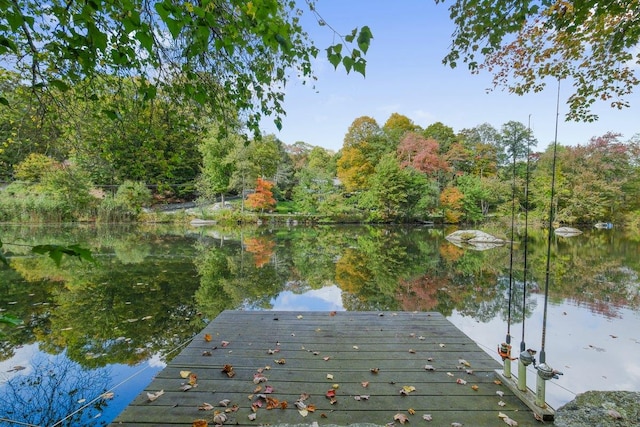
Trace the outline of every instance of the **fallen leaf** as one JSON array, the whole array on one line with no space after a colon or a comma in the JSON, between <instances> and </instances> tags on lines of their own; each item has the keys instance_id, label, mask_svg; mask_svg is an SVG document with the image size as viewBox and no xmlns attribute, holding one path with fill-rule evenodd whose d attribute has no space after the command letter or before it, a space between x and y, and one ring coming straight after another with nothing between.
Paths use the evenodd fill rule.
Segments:
<instances>
[{"instance_id":1,"label":"fallen leaf","mask_svg":"<svg viewBox=\"0 0 640 427\"><path fill-rule=\"evenodd\" d=\"M336 395L336 393L334 389L329 389L325 394L326 397L330 399L334 398Z\"/></svg>"},{"instance_id":2,"label":"fallen leaf","mask_svg":"<svg viewBox=\"0 0 640 427\"><path fill-rule=\"evenodd\" d=\"M424 369L428 371L435 371L435 367L434 367L431 365L428 364L424 366Z\"/></svg>"},{"instance_id":3,"label":"fallen leaf","mask_svg":"<svg viewBox=\"0 0 640 427\"><path fill-rule=\"evenodd\" d=\"M400 391L400 395L405 396L412 392L416 390L417 389L413 386L407 386L405 385Z\"/></svg>"},{"instance_id":4,"label":"fallen leaf","mask_svg":"<svg viewBox=\"0 0 640 427\"><path fill-rule=\"evenodd\" d=\"M274 362L280 365L282 365L286 363L286 360L283 358L275 360L274 361Z\"/></svg>"},{"instance_id":5,"label":"fallen leaf","mask_svg":"<svg viewBox=\"0 0 640 427\"><path fill-rule=\"evenodd\" d=\"M151 402L155 401L157 398L164 394L164 390L161 390L154 393L147 393L148 400Z\"/></svg>"},{"instance_id":6,"label":"fallen leaf","mask_svg":"<svg viewBox=\"0 0 640 427\"><path fill-rule=\"evenodd\" d=\"M288 406L288 402L286 401L281 401L279 407L280 405L280 409L287 409Z\"/></svg>"},{"instance_id":7,"label":"fallen leaf","mask_svg":"<svg viewBox=\"0 0 640 427\"><path fill-rule=\"evenodd\" d=\"M323 360L326 361L330 360L330 356L327 356L323 357Z\"/></svg>"},{"instance_id":8,"label":"fallen leaf","mask_svg":"<svg viewBox=\"0 0 640 427\"><path fill-rule=\"evenodd\" d=\"M359 348L356 344L355 346L354 344L353 349L358 350Z\"/></svg>"},{"instance_id":9,"label":"fallen leaf","mask_svg":"<svg viewBox=\"0 0 640 427\"><path fill-rule=\"evenodd\" d=\"M461 423L456 422L452 422L451 425L451 427L463 427L463 424Z\"/></svg>"},{"instance_id":10,"label":"fallen leaf","mask_svg":"<svg viewBox=\"0 0 640 427\"><path fill-rule=\"evenodd\" d=\"M338 313L336 311L332 311L328 314L332 317L334 316Z\"/></svg>"},{"instance_id":11,"label":"fallen leaf","mask_svg":"<svg viewBox=\"0 0 640 427\"><path fill-rule=\"evenodd\" d=\"M275 409L279 407L279 400L275 398L271 397L267 397L266 400L267 403L266 408L268 410Z\"/></svg>"},{"instance_id":12,"label":"fallen leaf","mask_svg":"<svg viewBox=\"0 0 640 427\"><path fill-rule=\"evenodd\" d=\"M297 318L297 319L301 319L304 317L302 315L298 315Z\"/></svg>"},{"instance_id":13,"label":"fallen leaf","mask_svg":"<svg viewBox=\"0 0 640 427\"><path fill-rule=\"evenodd\" d=\"M316 408L316 406L312 404L308 404L310 405L307 405L307 410L310 412L315 412Z\"/></svg>"},{"instance_id":14,"label":"fallen leaf","mask_svg":"<svg viewBox=\"0 0 640 427\"><path fill-rule=\"evenodd\" d=\"M453 373L449 372L447 372L447 375L451 377L454 377L455 375Z\"/></svg>"},{"instance_id":15,"label":"fallen leaf","mask_svg":"<svg viewBox=\"0 0 640 427\"><path fill-rule=\"evenodd\" d=\"M227 415L224 413L216 413L213 418L213 422L220 425L227 421Z\"/></svg>"},{"instance_id":16,"label":"fallen leaf","mask_svg":"<svg viewBox=\"0 0 640 427\"><path fill-rule=\"evenodd\" d=\"M456 383L462 385L466 385L467 383L467 381L459 378L456 381Z\"/></svg>"},{"instance_id":17,"label":"fallen leaf","mask_svg":"<svg viewBox=\"0 0 640 427\"><path fill-rule=\"evenodd\" d=\"M199 406L198 409L198 410L209 411L214 409L214 406L208 403L205 402Z\"/></svg>"},{"instance_id":18,"label":"fallen leaf","mask_svg":"<svg viewBox=\"0 0 640 427\"><path fill-rule=\"evenodd\" d=\"M253 412L255 413L252 413L248 415L248 419L251 421L255 421L257 417L257 413Z\"/></svg>"},{"instance_id":19,"label":"fallen leaf","mask_svg":"<svg viewBox=\"0 0 640 427\"><path fill-rule=\"evenodd\" d=\"M507 416L503 417L502 418L503 422L509 426L513 427L517 427L519 423Z\"/></svg>"},{"instance_id":20,"label":"fallen leaf","mask_svg":"<svg viewBox=\"0 0 640 427\"><path fill-rule=\"evenodd\" d=\"M422 336L421 336L417 339L422 340L426 340L426 337Z\"/></svg>"},{"instance_id":21,"label":"fallen leaf","mask_svg":"<svg viewBox=\"0 0 640 427\"><path fill-rule=\"evenodd\" d=\"M254 395L256 393L258 393L262 390L262 386L259 385L255 387L253 391Z\"/></svg>"},{"instance_id":22,"label":"fallen leaf","mask_svg":"<svg viewBox=\"0 0 640 427\"><path fill-rule=\"evenodd\" d=\"M212 352L207 350L206 350L202 352L202 356L212 356Z\"/></svg>"},{"instance_id":23,"label":"fallen leaf","mask_svg":"<svg viewBox=\"0 0 640 427\"><path fill-rule=\"evenodd\" d=\"M190 373L189 378L189 385L194 386L197 384L197 375L194 373Z\"/></svg>"},{"instance_id":24,"label":"fallen leaf","mask_svg":"<svg viewBox=\"0 0 640 427\"><path fill-rule=\"evenodd\" d=\"M208 427L208 423L206 420L202 419L197 419L199 420L194 420L192 424L192 427Z\"/></svg>"},{"instance_id":25,"label":"fallen leaf","mask_svg":"<svg viewBox=\"0 0 640 427\"><path fill-rule=\"evenodd\" d=\"M228 407L228 406L231 401L230 399L224 399L219 402L219 406L224 407Z\"/></svg>"},{"instance_id":26,"label":"fallen leaf","mask_svg":"<svg viewBox=\"0 0 640 427\"><path fill-rule=\"evenodd\" d=\"M428 421L432 421L433 419L431 414L425 414L422 416L423 420Z\"/></svg>"},{"instance_id":27,"label":"fallen leaf","mask_svg":"<svg viewBox=\"0 0 640 427\"><path fill-rule=\"evenodd\" d=\"M504 396L504 392L500 390L498 390L497 392L496 390L496 395L501 396L499 397L503 397Z\"/></svg>"},{"instance_id":28,"label":"fallen leaf","mask_svg":"<svg viewBox=\"0 0 640 427\"><path fill-rule=\"evenodd\" d=\"M499 380L494 380L494 384L498 385L502 385L502 382Z\"/></svg>"},{"instance_id":29,"label":"fallen leaf","mask_svg":"<svg viewBox=\"0 0 640 427\"><path fill-rule=\"evenodd\" d=\"M265 386L265 388L264 393L267 394L273 393L274 389L273 386L269 385Z\"/></svg>"},{"instance_id":30,"label":"fallen leaf","mask_svg":"<svg viewBox=\"0 0 640 427\"><path fill-rule=\"evenodd\" d=\"M104 399L112 399L114 397L114 393L112 392L105 392L99 397L102 397Z\"/></svg>"},{"instance_id":31,"label":"fallen leaf","mask_svg":"<svg viewBox=\"0 0 640 427\"><path fill-rule=\"evenodd\" d=\"M378 374L379 372L379 368L371 368L370 371L371 372L375 374Z\"/></svg>"},{"instance_id":32,"label":"fallen leaf","mask_svg":"<svg viewBox=\"0 0 640 427\"><path fill-rule=\"evenodd\" d=\"M362 383L361 381L361 385L363 388L367 388L369 385L369 381L363 381Z\"/></svg>"},{"instance_id":33,"label":"fallen leaf","mask_svg":"<svg viewBox=\"0 0 640 427\"><path fill-rule=\"evenodd\" d=\"M309 411L306 409L302 409L298 410L299 414L303 417L306 417L308 415Z\"/></svg>"},{"instance_id":34,"label":"fallen leaf","mask_svg":"<svg viewBox=\"0 0 640 427\"><path fill-rule=\"evenodd\" d=\"M473 375L474 373L475 372L471 369L466 369L465 372L470 375Z\"/></svg>"},{"instance_id":35,"label":"fallen leaf","mask_svg":"<svg viewBox=\"0 0 640 427\"><path fill-rule=\"evenodd\" d=\"M211 342L212 338L211 334L208 334L208 333L204 335L204 340L207 342Z\"/></svg>"},{"instance_id":36,"label":"fallen leaf","mask_svg":"<svg viewBox=\"0 0 640 427\"><path fill-rule=\"evenodd\" d=\"M330 374L327 374L326 378L330 380L333 380L334 376L333 375L329 373Z\"/></svg>"},{"instance_id":37,"label":"fallen leaf","mask_svg":"<svg viewBox=\"0 0 640 427\"><path fill-rule=\"evenodd\" d=\"M396 413L398 414L395 414L393 419L396 421L400 422L400 424L404 424L409 421L407 416L406 415L401 413Z\"/></svg>"},{"instance_id":38,"label":"fallen leaf","mask_svg":"<svg viewBox=\"0 0 640 427\"><path fill-rule=\"evenodd\" d=\"M409 337L414 338L415 338L416 333L415 335L415 333L411 333L410 332Z\"/></svg>"},{"instance_id":39,"label":"fallen leaf","mask_svg":"<svg viewBox=\"0 0 640 427\"><path fill-rule=\"evenodd\" d=\"M447 346L443 343L441 343L438 345L442 348L446 347Z\"/></svg>"},{"instance_id":40,"label":"fallen leaf","mask_svg":"<svg viewBox=\"0 0 640 427\"><path fill-rule=\"evenodd\" d=\"M268 354L272 355L279 352L281 350L277 349L268 349L267 351L267 355Z\"/></svg>"},{"instance_id":41,"label":"fallen leaf","mask_svg":"<svg viewBox=\"0 0 640 427\"><path fill-rule=\"evenodd\" d=\"M479 387L479 386L474 384L474 385L471 386L471 387L474 391L478 391Z\"/></svg>"},{"instance_id":42,"label":"fallen leaf","mask_svg":"<svg viewBox=\"0 0 640 427\"><path fill-rule=\"evenodd\" d=\"M308 399L311 396L307 393L302 393L299 398L298 400L300 401L304 401Z\"/></svg>"},{"instance_id":43,"label":"fallen leaf","mask_svg":"<svg viewBox=\"0 0 640 427\"><path fill-rule=\"evenodd\" d=\"M465 366L469 367L471 366L469 362L464 359L459 359L459 364L461 364Z\"/></svg>"},{"instance_id":44,"label":"fallen leaf","mask_svg":"<svg viewBox=\"0 0 640 427\"><path fill-rule=\"evenodd\" d=\"M180 371L180 375L181 377L186 379L191 373L190 371Z\"/></svg>"},{"instance_id":45,"label":"fallen leaf","mask_svg":"<svg viewBox=\"0 0 640 427\"><path fill-rule=\"evenodd\" d=\"M183 384L180 388L180 390L185 392L195 387L189 384Z\"/></svg>"},{"instance_id":46,"label":"fallen leaf","mask_svg":"<svg viewBox=\"0 0 640 427\"><path fill-rule=\"evenodd\" d=\"M498 404L501 408L502 407L506 406L506 403L503 401L499 401Z\"/></svg>"},{"instance_id":47,"label":"fallen leaf","mask_svg":"<svg viewBox=\"0 0 640 427\"><path fill-rule=\"evenodd\" d=\"M407 350L410 352L408 353L415 354L416 352L416 350L412 349Z\"/></svg>"},{"instance_id":48,"label":"fallen leaf","mask_svg":"<svg viewBox=\"0 0 640 427\"><path fill-rule=\"evenodd\" d=\"M332 386L332 388L337 390L338 388L339 390L340 385L336 383L335 382Z\"/></svg>"},{"instance_id":49,"label":"fallen leaf","mask_svg":"<svg viewBox=\"0 0 640 427\"><path fill-rule=\"evenodd\" d=\"M434 361L434 358L432 357L429 357L428 356L427 361L431 362Z\"/></svg>"},{"instance_id":50,"label":"fallen leaf","mask_svg":"<svg viewBox=\"0 0 640 427\"><path fill-rule=\"evenodd\" d=\"M416 412L414 409L410 408L406 411L411 415L415 415L415 411Z\"/></svg>"},{"instance_id":51,"label":"fallen leaf","mask_svg":"<svg viewBox=\"0 0 640 427\"><path fill-rule=\"evenodd\" d=\"M235 376L235 372L232 365L227 364L223 366L222 372L226 373L229 378L231 378Z\"/></svg>"},{"instance_id":52,"label":"fallen leaf","mask_svg":"<svg viewBox=\"0 0 640 427\"><path fill-rule=\"evenodd\" d=\"M222 347L226 347L231 343L227 341L226 341L222 341L221 344Z\"/></svg>"}]
</instances>

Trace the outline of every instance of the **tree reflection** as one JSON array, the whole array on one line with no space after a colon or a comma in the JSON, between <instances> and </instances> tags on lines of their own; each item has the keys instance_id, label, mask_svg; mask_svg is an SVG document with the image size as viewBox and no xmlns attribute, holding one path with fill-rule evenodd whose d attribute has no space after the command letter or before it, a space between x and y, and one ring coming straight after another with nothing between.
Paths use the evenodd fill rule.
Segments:
<instances>
[{"instance_id":1,"label":"tree reflection","mask_svg":"<svg viewBox=\"0 0 640 427\"><path fill-rule=\"evenodd\" d=\"M79 425L90 426L100 424L95 419L108 404L108 399L103 396L109 385L109 370L105 368L93 370L83 368L63 355L53 357L37 356L31 363L28 374L18 374L0 386L0 421L4 421L41 426L75 426Z\"/></svg>"}]
</instances>

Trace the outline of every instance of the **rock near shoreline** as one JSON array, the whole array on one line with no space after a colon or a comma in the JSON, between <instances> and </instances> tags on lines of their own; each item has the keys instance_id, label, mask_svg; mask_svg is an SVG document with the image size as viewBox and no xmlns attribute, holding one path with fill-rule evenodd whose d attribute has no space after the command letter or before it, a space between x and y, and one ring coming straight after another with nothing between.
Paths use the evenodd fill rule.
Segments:
<instances>
[{"instance_id":1,"label":"rock near shoreline","mask_svg":"<svg viewBox=\"0 0 640 427\"><path fill-rule=\"evenodd\" d=\"M573 400L557 410L555 416L554 425L562 427L583 427L587 426L602 427L623 427L640 426L640 392L610 391L589 391L579 395Z\"/></svg>"}]
</instances>

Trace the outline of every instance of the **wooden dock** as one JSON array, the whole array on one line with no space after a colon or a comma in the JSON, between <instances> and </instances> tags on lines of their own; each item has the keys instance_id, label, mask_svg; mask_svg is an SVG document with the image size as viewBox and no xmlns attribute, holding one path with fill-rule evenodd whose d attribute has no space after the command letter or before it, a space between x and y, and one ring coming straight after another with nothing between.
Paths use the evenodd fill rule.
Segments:
<instances>
[{"instance_id":1,"label":"wooden dock","mask_svg":"<svg viewBox=\"0 0 640 427\"><path fill-rule=\"evenodd\" d=\"M499 415L505 415L522 426L539 425L530 409L497 380L495 370L502 366L439 313L379 312L303 312L225 311L206 327L113 422L112 426L190 426L198 419L206 420L209 426L214 426L214 414L219 413L218 420L226 417L225 425L253 426L302 425L385 425L389 423L416 425L428 424L425 417L431 416L431 425L498 426L507 425ZM162 394L151 402L148 396L163 390ZM218 403L227 400L226 408Z\"/></svg>"}]
</instances>

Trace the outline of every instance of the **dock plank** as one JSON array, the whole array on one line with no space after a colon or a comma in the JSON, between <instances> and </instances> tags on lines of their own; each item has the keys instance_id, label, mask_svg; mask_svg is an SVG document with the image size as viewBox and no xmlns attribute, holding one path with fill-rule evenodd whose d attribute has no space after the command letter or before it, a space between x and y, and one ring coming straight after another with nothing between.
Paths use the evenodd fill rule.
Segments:
<instances>
[{"instance_id":1,"label":"dock plank","mask_svg":"<svg viewBox=\"0 0 640 427\"><path fill-rule=\"evenodd\" d=\"M213 412L197 409L205 402L215 406L218 411L228 410L217 403L227 398L238 409L227 413L226 424L243 426L278 425L339 425L365 424L384 425L393 421L396 414L405 414L413 424L421 422L423 414L431 414L435 425L450 425L455 422L465 425L505 425L498 416L500 412L517 421L519 426L538 425L530 409L506 387L496 383L495 371L500 365L439 313L303 312L224 311L200 333L113 422L111 426L146 425L166 426L191 425L195 419L205 419L213 426ZM289 403L285 409L252 408L252 403L265 401L258 394ZM188 380L181 377L181 371L189 371L197 375L197 386L185 391L180 389ZM303 416L294 405L303 393L310 396L303 402L316 410ZM164 390L158 399L150 402L146 394ZM233 378L222 371L225 365L233 366ZM335 403L325 396L330 389L335 391ZM404 386L416 388L406 395L400 393ZM266 382L255 383L255 375L266 377ZM424 370L427 363L435 370ZM254 411L256 420L248 419Z\"/></svg>"}]
</instances>

